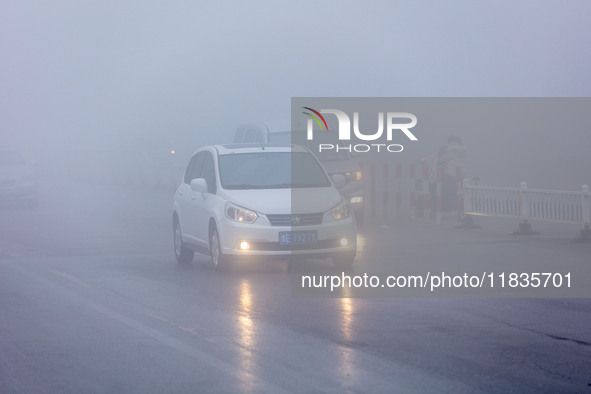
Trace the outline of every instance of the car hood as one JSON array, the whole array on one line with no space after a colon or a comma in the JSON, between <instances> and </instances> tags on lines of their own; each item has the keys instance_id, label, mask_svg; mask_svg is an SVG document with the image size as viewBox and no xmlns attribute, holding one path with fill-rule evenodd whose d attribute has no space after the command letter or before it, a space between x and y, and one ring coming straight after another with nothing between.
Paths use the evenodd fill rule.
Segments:
<instances>
[{"instance_id":1,"label":"car hood","mask_svg":"<svg viewBox=\"0 0 591 394\"><path fill-rule=\"evenodd\" d=\"M253 190L224 190L227 200L245 208L253 210L260 213L267 214L313 213L324 212L330 209L339 203L342 199L338 191L332 187L319 187L321 188L275 189Z\"/></svg>"},{"instance_id":2,"label":"car hood","mask_svg":"<svg viewBox=\"0 0 591 394\"><path fill-rule=\"evenodd\" d=\"M359 171L359 165L355 161L349 160L327 160L325 161L321 161L322 166L324 167L327 173L331 174L338 173L342 173Z\"/></svg>"}]
</instances>

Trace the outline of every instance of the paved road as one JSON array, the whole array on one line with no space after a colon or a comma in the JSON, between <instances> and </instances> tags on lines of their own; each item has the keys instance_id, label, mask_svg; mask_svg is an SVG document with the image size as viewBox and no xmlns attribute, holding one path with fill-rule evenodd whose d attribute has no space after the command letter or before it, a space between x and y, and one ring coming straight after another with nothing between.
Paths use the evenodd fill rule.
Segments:
<instances>
[{"instance_id":1,"label":"paved road","mask_svg":"<svg viewBox=\"0 0 591 394\"><path fill-rule=\"evenodd\" d=\"M43 183L40 206L33 210L7 206L0 208L0 385L2 393L111 392L468 392L591 392L591 302L587 299L440 298L301 298L292 296L291 274L285 262L258 264L221 274L214 272L206 257L198 254L191 265L179 265L172 258L169 192L107 185ZM471 261L479 271L493 264L509 264L518 257L552 266L556 261L579 262L589 260L591 245L570 243L578 228L547 227L541 236L517 240L507 235L505 224L491 221L480 232L457 232L447 222L440 226L416 223L383 227L369 223L361 232L362 245L354 273L414 267L424 261L440 260L442 265ZM312 262L305 266L319 273L334 273L328 262ZM375 245L392 244L395 252L386 256Z\"/></svg>"}]
</instances>

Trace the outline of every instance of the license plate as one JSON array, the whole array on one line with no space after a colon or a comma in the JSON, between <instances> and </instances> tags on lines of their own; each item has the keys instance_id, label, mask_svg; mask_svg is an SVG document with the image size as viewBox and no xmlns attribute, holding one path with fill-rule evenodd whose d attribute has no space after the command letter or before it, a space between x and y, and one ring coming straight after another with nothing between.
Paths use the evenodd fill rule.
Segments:
<instances>
[{"instance_id":1,"label":"license plate","mask_svg":"<svg viewBox=\"0 0 591 394\"><path fill-rule=\"evenodd\" d=\"M312 244L316 244L318 239L317 231L292 231L288 232L279 232L279 239L280 245L291 245Z\"/></svg>"}]
</instances>

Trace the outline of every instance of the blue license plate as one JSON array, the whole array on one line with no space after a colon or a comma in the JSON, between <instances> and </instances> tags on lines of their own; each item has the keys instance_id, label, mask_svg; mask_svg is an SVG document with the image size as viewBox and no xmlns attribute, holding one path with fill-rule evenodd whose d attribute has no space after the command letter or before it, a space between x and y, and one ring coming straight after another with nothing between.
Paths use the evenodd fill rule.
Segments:
<instances>
[{"instance_id":1,"label":"blue license plate","mask_svg":"<svg viewBox=\"0 0 591 394\"><path fill-rule=\"evenodd\" d=\"M280 245L291 245L312 244L316 244L318 240L318 236L317 231L291 231L287 232L279 232L279 239Z\"/></svg>"}]
</instances>

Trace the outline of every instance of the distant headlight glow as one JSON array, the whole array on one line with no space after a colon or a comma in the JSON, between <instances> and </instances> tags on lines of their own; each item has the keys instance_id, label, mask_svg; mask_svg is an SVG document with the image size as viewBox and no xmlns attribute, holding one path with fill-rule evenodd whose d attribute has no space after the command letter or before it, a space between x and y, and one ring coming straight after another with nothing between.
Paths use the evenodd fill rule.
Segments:
<instances>
[{"instance_id":1,"label":"distant headlight glow","mask_svg":"<svg viewBox=\"0 0 591 394\"><path fill-rule=\"evenodd\" d=\"M361 196L355 196L350 198L350 204L359 204L363 202L363 197Z\"/></svg>"}]
</instances>

